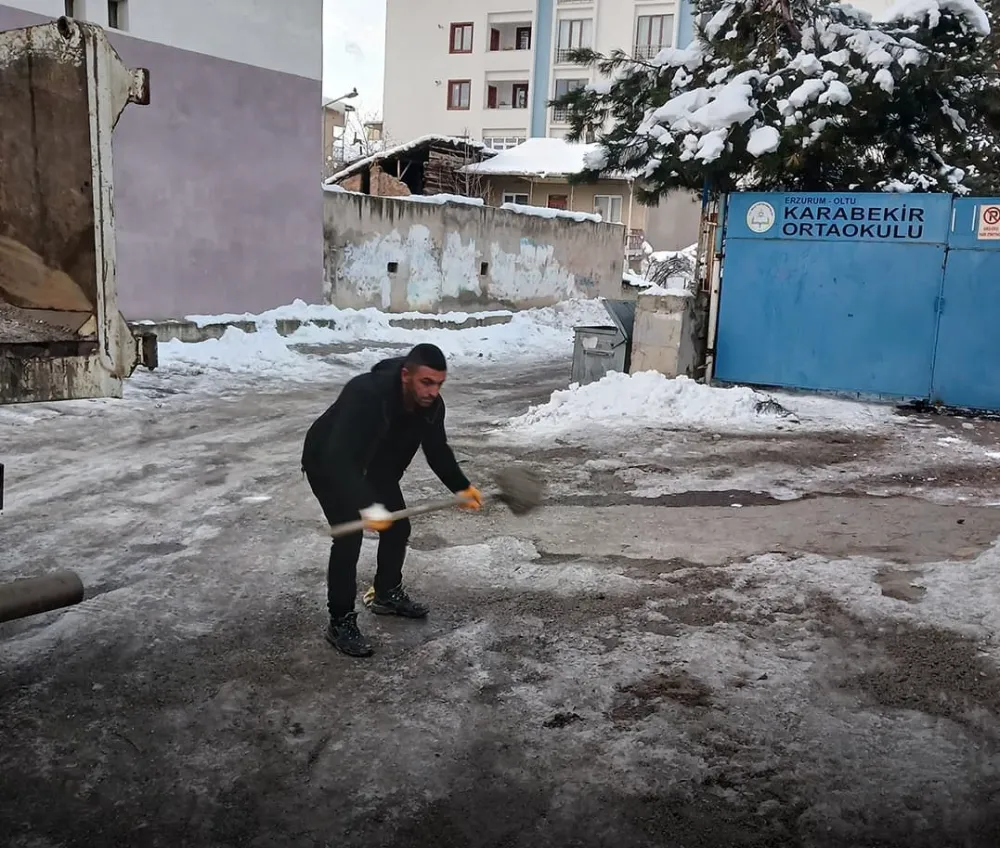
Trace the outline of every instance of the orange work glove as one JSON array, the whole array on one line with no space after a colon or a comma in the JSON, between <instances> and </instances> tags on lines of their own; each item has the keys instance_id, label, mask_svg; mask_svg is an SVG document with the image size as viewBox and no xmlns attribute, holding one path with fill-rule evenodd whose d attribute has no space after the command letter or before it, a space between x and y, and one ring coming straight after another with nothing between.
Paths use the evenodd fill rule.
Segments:
<instances>
[{"instance_id":1,"label":"orange work glove","mask_svg":"<svg viewBox=\"0 0 1000 848\"><path fill-rule=\"evenodd\" d=\"M460 508L470 510L477 510L481 509L483 500L480 490L473 486L471 486L457 494L465 501L460 505Z\"/></svg>"},{"instance_id":2,"label":"orange work glove","mask_svg":"<svg viewBox=\"0 0 1000 848\"><path fill-rule=\"evenodd\" d=\"M382 504L375 504L360 511L361 518L365 523L365 529L376 532L381 532L389 529L393 523L389 513Z\"/></svg>"}]
</instances>

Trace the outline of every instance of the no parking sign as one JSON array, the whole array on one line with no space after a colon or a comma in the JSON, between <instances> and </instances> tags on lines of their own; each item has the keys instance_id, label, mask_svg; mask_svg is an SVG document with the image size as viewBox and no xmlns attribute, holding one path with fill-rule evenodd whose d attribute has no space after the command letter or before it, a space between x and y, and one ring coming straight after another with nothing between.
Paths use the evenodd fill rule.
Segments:
<instances>
[{"instance_id":1,"label":"no parking sign","mask_svg":"<svg viewBox=\"0 0 1000 848\"><path fill-rule=\"evenodd\" d=\"M979 211L979 218L977 234L977 239L1000 239L1000 205L982 205Z\"/></svg>"}]
</instances>

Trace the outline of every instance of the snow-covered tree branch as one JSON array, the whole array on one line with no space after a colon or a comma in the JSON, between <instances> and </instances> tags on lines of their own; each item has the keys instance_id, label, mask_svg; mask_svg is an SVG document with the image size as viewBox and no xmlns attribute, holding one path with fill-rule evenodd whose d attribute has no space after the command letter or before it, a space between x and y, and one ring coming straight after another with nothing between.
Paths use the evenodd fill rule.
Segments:
<instances>
[{"instance_id":1,"label":"snow-covered tree branch","mask_svg":"<svg viewBox=\"0 0 1000 848\"><path fill-rule=\"evenodd\" d=\"M996 41L987 12L973 0L902 0L878 22L855 8L822 0L701 0L702 25L691 46L665 49L651 61L638 61L620 51L607 56L580 50L574 60L597 67L605 81L574 92L556 102L572 111L572 141L594 131L601 147L589 160L588 179L607 171L639 173L652 197L674 188L700 189L706 182L717 192L738 188L761 190L1000 191L1000 79L997 74Z\"/></svg>"}]
</instances>

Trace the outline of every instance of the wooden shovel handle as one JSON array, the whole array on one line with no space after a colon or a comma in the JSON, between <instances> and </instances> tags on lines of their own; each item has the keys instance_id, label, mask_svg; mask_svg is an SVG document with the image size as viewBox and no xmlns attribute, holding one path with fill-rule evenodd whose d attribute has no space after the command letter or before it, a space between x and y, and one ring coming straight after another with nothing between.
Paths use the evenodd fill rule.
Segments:
<instances>
[{"instance_id":1,"label":"wooden shovel handle","mask_svg":"<svg viewBox=\"0 0 1000 848\"><path fill-rule=\"evenodd\" d=\"M466 498L456 495L450 498L419 505L390 513L387 519L394 522L398 520L458 506L466 502ZM329 534L333 539L363 531L365 527L365 520L357 520L336 525L330 525Z\"/></svg>"}]
</instances>

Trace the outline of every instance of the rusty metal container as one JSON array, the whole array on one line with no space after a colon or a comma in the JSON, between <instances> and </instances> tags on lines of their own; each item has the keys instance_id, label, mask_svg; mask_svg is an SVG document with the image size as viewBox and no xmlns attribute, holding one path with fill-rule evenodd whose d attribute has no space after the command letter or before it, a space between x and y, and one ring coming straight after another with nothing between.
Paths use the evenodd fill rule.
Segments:
<instances>
[{"instance_id":1,"label":"rusty metal container","mask_svg":"<svg viewBox=\"0 0 1000 848\"><path fill-rule=\"evenodd\" d=\"M96 397L122 397L122 383L140 363L155 368L155 344L133 334L117 308L113 191L112 132L127 103L149 104L148 71L128 69L98 27L62 18L51 23L0 33L0 404Z\"/></svg>"}]
</instances>

